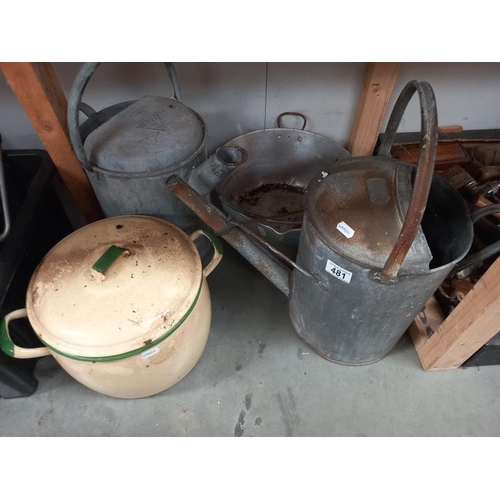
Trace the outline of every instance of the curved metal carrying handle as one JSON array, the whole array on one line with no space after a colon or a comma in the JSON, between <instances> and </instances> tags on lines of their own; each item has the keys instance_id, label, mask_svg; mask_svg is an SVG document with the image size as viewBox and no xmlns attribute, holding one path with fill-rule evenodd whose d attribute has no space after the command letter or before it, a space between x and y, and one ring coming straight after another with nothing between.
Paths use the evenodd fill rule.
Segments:
<instances>
[{"instance_id":1,"label":"curved metal carrying handle","mask_svg":"<svg viewBox=\"0 0 500 500\"><path fill-rule=\"evenodd\" d=\"M475 264L500 253L500 241L498 241L489 245L485 248L465 258L456 265L450 274L450 276L454 276L469 267ZM498 213L500 213L500 204L493 204L488 206L478 209L471 213L472 222L475 223L484 217Z\"/></svg>"},{"instance_id":2,"label":"curved metal carrying handle","mask_svg":"<svg viewBox=\"0 0 500 500\"><path fill-rule=\"evenodd\" d=\"M437 112L436 99L432 88L428 82L418 82L413 80L406 85L398 98L391 115L377 156L389 156L394 137L398 129L406 108L414 93L418 92L420 102L421 118L421 137L417 170L413 188L413 192L402 228L391 253L388 258L380 275L389 282L394 280L414 240L421 223L426 206L434 171L434 166L437 148L438 132Z\"/></svg>"},{"instance_id":3,"label":"curved metal carrying handle","mask_svg":"<svg viewBox=\"0 0 500 500\"><path fill-rule=\"evenodd\" d=\"M29 348L25 348L15 345L11 338L9 331L9 325L10 321L27 317L27 309L19 309L8 314L1 320L0 327L0 350L9 356L19 359L28 359L46 356L51 354L50 350L45 347Z\"/></svg>"},{"instance_id":4,"label":"curved metal carrying handle","mask_svg":"<svg viewBox=\"0 0 500 500\"><path fill-rule=\"evenodd\" d=\"M83 142L80 133L79 112L82 111L86 114L93 108L83 103L83 110L81 100L86 87L89 81L101 63L97 62L88 62L83 64L75 79L69 95L67 116L69 135L75 153L81 165L92 171L92 166L88 160L83 146ZM181 101L180 89L176 72L173 63L164 63L166 67L172 86L175 100Z\"/></svg>"},{"instance_id":5,"label":"curved metal carrying handle","mask_svg":"<svg viewBox=\"0 0 500 500\"><path fill-rule=\"evenodd\" d=\"M307 123L307 119L305 115L301 113L297 112L282 112L277 118L277 127L280 128L284 128L281 120L283 116L297 116L303 119L303 125L300 130L305 130Z\"/></svg>"}]
</instances>

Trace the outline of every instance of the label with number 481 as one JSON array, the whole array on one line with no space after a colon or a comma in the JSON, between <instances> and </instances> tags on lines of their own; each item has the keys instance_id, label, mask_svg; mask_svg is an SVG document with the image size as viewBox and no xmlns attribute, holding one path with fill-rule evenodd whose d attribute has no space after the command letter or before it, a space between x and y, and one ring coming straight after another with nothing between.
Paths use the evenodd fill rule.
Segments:
<instances>
[{"instance_id":1,"label":"label with number 481","mask_svg":"<svg viewBox=\"0 0 500 500\"><path fill-rule=\"evenodd\" d=\"M327 262L325 270L330 274L336 278L346 283L350 283L352 275L352 272L348 271L345 269L332 262L331 260L327 259Z\"/></svg>"}]
</instances>

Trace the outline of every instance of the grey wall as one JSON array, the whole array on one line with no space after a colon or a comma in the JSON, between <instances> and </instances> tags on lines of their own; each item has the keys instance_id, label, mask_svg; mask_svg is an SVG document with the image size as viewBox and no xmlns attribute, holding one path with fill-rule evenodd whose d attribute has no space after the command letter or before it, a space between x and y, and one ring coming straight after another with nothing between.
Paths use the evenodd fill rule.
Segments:
<instances>
[{"instance_id":1,"label":"grey wall","mask_svg":"<svg viewBox=\"0 0 500 500\"><path fill-rule=\"evenodd\" d=\"M202 115L207 123L211 149L242 133L275 125L277 115L286 110L303 112L308 118L308 130L325 135L345 145L350 132L365 69L365 63L269 63L266 71L266 63L176 63L183 101ZM466 129L500 128L500 63L403 63L400 72L390 108L405 83L411 79L428 80L436 92L440 125L461 125ZM171 90L162 65L157 63L108 63L101 66L87 88L84 100L96 109L148 94L171 95ZM0 129L4 142L4 148L38 148L43 147L23 110L2 76L0 80ZM53 63L54 68L67 95L81 63ZM415 131L419 129L418 102L413 100L401 127L401 131ZM293 126L290 120L287 125Z\"/></svg>"}]
</instances>

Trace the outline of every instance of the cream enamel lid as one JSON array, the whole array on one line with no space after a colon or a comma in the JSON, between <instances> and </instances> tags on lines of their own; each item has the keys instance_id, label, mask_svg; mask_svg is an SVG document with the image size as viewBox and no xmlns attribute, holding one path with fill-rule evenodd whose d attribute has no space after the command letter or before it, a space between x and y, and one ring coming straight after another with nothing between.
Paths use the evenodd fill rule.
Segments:
<instances>
[{"instance_id":1,"label":"cream enamel lid","mask_svg":"<svg viewBox=\"0 0 500 500\"><path fill-rule=\"evenodd\" d=\"M157 218L142 216L125 216L105 219L85 226L66 237L48 252L33 274L27 291L27 307L29 320L42 341L52 349L72 357L94 358L120 355L146 347L166 335L189 314L198 297L202 282L202 265L196 248L189 237L177 227ZM105 271L101 263L107 258L109 266Z\"/></svg>"}]
</instances>

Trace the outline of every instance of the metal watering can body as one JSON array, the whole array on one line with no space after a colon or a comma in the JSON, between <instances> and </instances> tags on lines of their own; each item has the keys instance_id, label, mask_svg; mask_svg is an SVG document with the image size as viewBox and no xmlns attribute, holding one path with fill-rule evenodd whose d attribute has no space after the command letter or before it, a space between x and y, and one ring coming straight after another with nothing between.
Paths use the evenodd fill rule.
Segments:
<instances>
[{"instance_id":1,"label":"metal watering can body","mask_svg":"<svg viewBox=\"0 0 500 500\"><path fill-rule=\"evenodd\" d=\"M97 111L81 101L87 85L100 63L84 63L73 84L68 101L68 124L70 137L76 156L87 174L106 217L134 214L142 214L158 217L168 221L188 232L194 229L199 223L190 210L165 188L165 181L173 174L187 180L195 168L207 159L207 129L204 121L200 115L182 103L179 85L174 65L170 63L164 63L173 89L173 97L146 96L138 100L119 103ZM87 115L87 119L80 126L79 117L80 111Z\"/></svg>"},{"instance_id":2,"label":"metal watering can body","mask_svg":"<svg viewBox=\"0 0 500 500\"><path fill-rule=\"evenodd\" d=\"M245 227L230 220L180 179L168 181L174 193L200 217L288 296L291 322L298 335L325 359L342 364L361 365L376 362L391 350L440 284L469 250L473 237L472 224L468 208L458 192L433 173L437 142L437 114L434 93L428 83L411 81L403 90L394 108L377 157L366 157L341 160L312 180L307 189L302 228L296 262L292 261ZM389 158L390 148L407 104L417 90L420 99L422 118L422 130L419 162L417 168L410 164Z\"/></svg>"},{"instance_id":3,"label":"metal watering can body","mask_svg":"<svg viewBox=\"0 0 500 500\"><path fill-rule=\"evenodd\" d=\"M365 264L353 259L352 255L332 249L319 234L307 214L304 218L298 254L297 263L300 267L318 272L326 284L327 290L315 285L307 275L294 271L291 275L291 289L289 306L291 321L297 334L319 354L327 359L341 364L354 365L370 364L381 359L390 352L430 297L448 275L458 260L462 258L472 243L472 235L469 231L469 220L467 207L462 202L452 215L453 219L439 236L448 237L452 231L457 233L453 253L454 259L436 268L418 271L400 272L394 280L381 279L382 269ZM435 177L431 194L441 205L440 195L445 194L455 203L459 200L445 182ZM426 223L432 223L433 216ZM443 239L437 242L443 244Z\"/></svg>"}]
</instances>

